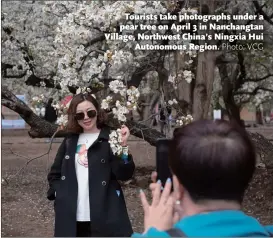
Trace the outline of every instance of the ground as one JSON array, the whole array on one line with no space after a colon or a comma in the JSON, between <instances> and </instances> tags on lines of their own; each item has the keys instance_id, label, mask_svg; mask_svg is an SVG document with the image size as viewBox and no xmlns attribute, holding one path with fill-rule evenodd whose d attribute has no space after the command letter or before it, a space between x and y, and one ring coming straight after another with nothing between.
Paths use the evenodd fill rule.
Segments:
<instances>
[{"instance_id":1,"label":"ground","mask_svg":"<svg viewBox=\"0 0 273 238\"><path fill-rule=\"evenodd\" d=\"M17 172L26 162L29 159L25 157L34 158L47 152L49 144L45 143L45 139L29 139L25 132L19 135L15 134L4 133L2 140L2 178L10 176L7 184L6 182L2 183L2 191L1 195L2 205L2 236L33 237L49 237L53 235L53 204L46 199L47 183L46 177L50 166L56 153L59 143L53 143L50 154L33 161L23 170L18 175L14 176ZM138 195L140 186L147 193L147 189L149 182L150 173L154 169L155 163L155 148L137 139L133 138L130 142L130 149L134 156L137 167L136 172L136 184L129 184L123 186L130 218L133 225L134 231L139 232L143 231L143 214ZM272 202L273 198L273 173L264 169L258 169L252 183L246 195L244 203L244 209L248 214L256 216L262 224L273 224L273 206ZM11 150L14 152L12 155Z\"/></svg>"}]
</instances>

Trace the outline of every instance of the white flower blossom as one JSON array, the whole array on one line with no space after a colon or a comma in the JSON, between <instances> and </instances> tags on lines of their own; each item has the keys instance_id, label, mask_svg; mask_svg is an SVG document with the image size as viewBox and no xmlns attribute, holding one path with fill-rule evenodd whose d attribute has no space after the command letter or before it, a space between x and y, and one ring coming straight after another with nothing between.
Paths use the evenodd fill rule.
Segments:
<instances>
[{"instance_id":1,"label":"white flower blossom","mask_svg":"<svg viewBox=\"0 0 273 238\"><path fill-rule=\"evenodd\" d=\"M183 75L184 79L188 82L186 83L191 83L193 75L191 71L187 70L183 71Z\"/></svg>"},{"instance_id":2,"label":"white flower blossom","mask_svg":"<svg viewBox=\"0 0 273 238\"><path fill-rule=\"evenodd\" d=\"M173 100L169 100L168 103L171 107L173 104L177 104L178 103L176 99L171 99Z\"/></svg>"},{"instance_id":3,"label":"white flower blossom","mask_svg":"<svg viewBox=\"0 0 273 238\"><path fill-rule=\"evenodd\" d=\"M122 152L122 147L120 143L122 142L122 137L121 132L118 128L118 130L112 131L109 136L109 143L112 150L113 154L118 155L120 155Z\"/></svg>"},{"instance_id":4,"label":"white flower blossom","mask_svg":"<svg viewBox=\"0 0 273 238\"><path fill-rule=\"evenodd\" d=\"M67 124L68 120L68 116L66 115L61 115L61 116L57 118L57 122L56 123L61 126L65 126Z\"/></svg>"},{"instance_id":5,"label":"white flower blossom","mask_svg":"<svg viewBox=\"0 0 273 238\"><path fill-rule=\"evenodd\" d=\"M186 115L188 116L182 116L177 118L176 120L176 124L177 126L181 126L186 125L192 122L193 121L193 117L190 115Z\"/></svg>"},{"instance_id":6,"label":"white flower blossom","mask_svg":"<svg viewBox=\"0 0 273 238\"><path fill-rule=\"evenodd\" d=\"M44 5L37 2L24 4L15 2L11 4L5 3L3 26L13 29L12 36L15 40L11 41L9 36L4 32L2 43L2 62L15 64L23 67L13 67L15 72L26 72L29 77L32 73L31 64L35 65L35 75L52 81L53 85L59 85L61 95L67 95L68 91L67 85L78 87L76 94L83 92L91 93L87 86L93 88L100 88L107 87L102 80L105 76L116 79L109 83L110 92L122 97L116 103L112 97L108 96L100 101L102 109L112 110L114 117L121 122L125 122L128 111L137 110L140 93L149 94L151 90L147 87L143 89L133 87L127 88L125 81L131 78L133 72L147 62L147 51L133 51L136 42L130 41L125 43L121 41L103 40L92 45L89 43L100 37L100 33L115 32L119 24L126 24L125 13L160 15L165 14L170 10L163 1L88 1L70 1L46 1ZM63 125L67 122L67 110L71 101L65 105L58 103L53 106L59 114L57 123ZM38 96L31 101L31 108L39 108L41 113L42 106L48 98L48 93L45 98ZM26 62L22 48L27 48L27 52L31 54L33 60ZM188 51L188 64L192 64L192 58L196 56L196 52ZM193 79L191 72L183 75L187 83ZM177 89L176 78L171 75L168 80ZM190 14L196 13L192 8L181 10ZM114 146L116 154L120 151L120 146ZM155 29L154 33L165 33ZM120 143L119 138L112 143ZM41 86L45 86L45 82L41 81ZM146 24L141 19L138 23ZM176 104L174 98L171 103ZM123 34L129 34L125 30ZM158 24L156 20L153 24ZM5 9L9 10L6 14Z\"/></svg>"},{"instance_id":7,"label":"white flower blossom","mask_svg":"<svg viewBox=\"0 0 273 238\"><path fill-rule=\"evenodd\" d=\"M174 83L175 81L175 77L171 75L168 77L168 82Z\"/></svg>"},{"instance_id":8,"label":"white flower blossom","mask_svg":"<svg viewBox=\"0 0 273 238\"><path fill-rule=\"evenodd\" d=\"M108 109L109 108L109 104L108 104L107 100L103 99L101 104L101 108L104 109Z\"/></svg>"},{"instance_id":9,"label":"white flower blossom","mask_svg":"<svg viewBox=\"0 0 273 238\"><path fill-rule=\"evenodd\" d=\"M173 101L171 100L169 100L168 103L169 105L173 105Z\"/></svg>"}]
</instances>

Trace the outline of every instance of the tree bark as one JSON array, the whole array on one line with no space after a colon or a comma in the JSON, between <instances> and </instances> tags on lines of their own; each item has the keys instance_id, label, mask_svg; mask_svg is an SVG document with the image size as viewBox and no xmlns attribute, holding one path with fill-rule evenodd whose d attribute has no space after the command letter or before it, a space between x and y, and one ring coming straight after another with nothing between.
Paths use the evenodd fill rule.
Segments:
<instances>
[{"instance_id":1,"label":"tree bark","mask_svg":"<svg viewBox=\"0 0 273 238\"><path fill-rule=\"evenodd\" d=\"M199 54L198 59L197 72L194 90L193 97L193 116L194 120L204 119L208 118L208 116L212 91L212 87L214 79L215 59L215 53L211 51L207 52L204 52Z\"/></svg>"},{"instance_id":2,"label":"tree bark","mask_svg":"<svg viewBox=\"0 0 273 238\"><path fill-rule=\"evenodd\" d=\"M212 92L214 79L214 75L216 59L216 52L212 51L206 51L198 53L198 59L196 77L194 90L193 97L193 116L194 120L204 119L208 119ZM215 9L215 0L205 0L200 2L203 4L201 5L200 14L213 14ZM213 44L214 46L217 42L210 40L212 41L200 41L200 45L206 43L209 45ZM199 31L198 34L215 34L212 30L208 31ZM209 22L206 23L209 24Z\"/></svg>"},{"instance_id":3,"label":"tree bark","mask_svg":"<svg viewBox=\"0 0 273 238\"><path fill-rule=\"evenodd\" d=\"M221 78L222 90L222 94L226 109L229 119L234 121L240 125L244 127L242 120L241 122L240 114L240 110L239 106L235 103L234 94L234 90L233 83L235 79L236 81L239 72L238 69L238 65L235 69L231 75L231 76L228 75L227 64L219 63L218 65L219 73Z\"/></svg>"},{"instance_id":4,"label":"tree bark","mask_svg":"<svg viewBox=\"0 0 273 238\"><path fill-rule=\"evenodd\" d=\"M177 98L181 107L180 107L183 114L191 114L192 96L192 85L182 78L183 73L183 69L185 60L185 55L180 54L178 51L173 54L175 54L176 72L178 82L177 89Z\"/></svg>"}]
</instances>

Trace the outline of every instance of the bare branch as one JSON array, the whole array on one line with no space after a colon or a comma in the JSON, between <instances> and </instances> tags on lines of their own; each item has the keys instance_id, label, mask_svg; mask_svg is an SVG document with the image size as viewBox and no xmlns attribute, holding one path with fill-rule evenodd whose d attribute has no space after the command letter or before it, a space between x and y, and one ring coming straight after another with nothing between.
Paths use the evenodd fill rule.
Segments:
<instances>
[{"instance_id":1,"label":"bare branch","mask_svg":"<svg viewBox=\"0 0 273 238\"><path fill-rule=\"evenodd\" d=\"M29 159L31 158L22 155L16 154L10 149L12 153L20 157L28 159L28 161L13 175L11 175L6 178L5 179L6 183L7 181L7 184L10 179L15 177L19 175L28 165L29 164L33 161L37 159L41 158L46 155L50 153L52 147L52 143L54 138L58 131L56 131L51 138L50 144L47 152L43 154L36 157Z\"/></svg>"},{"instance_id":2,"label":"bare branch","mask_svg":"<svg viewBox=\"0 0 273 238\"><path fill-rule=\"evenodd\" d=\"M273 89L266 88L264 87L259 86L255 88L252 92L242 91L236 92L235 95L255 95L257 94L259 90L264 91L272 92L273 94Z\"/></svg>"},{"instance_id":3,"label":"bare branch","mask_svg":"<svg viewBox=\"0 0 273 238\"><path fill-rule=\"evenodd\" d=\"M273 15L269 16L263 11L263 7L265 6L260 6L259 2L257 1L253 1L254 7L256 8L257 12L257 13L261 14L264 18L269 24L273 25L272 16Z\"/></svg>"},{"instance_id":4,"label":"bare branch","mask_svg":"<svg viewBox=\"0 0 273 238\"><path fill-rule=\"evenodd\" d=\"M10 147L10 152L15 155L22 158L27 159L28 159L30 158L16 153L14 152L13 151Z\"/></svg>"},{"instance_id":5,"label":"bare branch","mask_svg":"<svg viewBox=\"0 0 273 238\"><path fill-rule=\"evenodd\" d=\"M260 78L256 78L248 79L247 77L246 81L255 82L257 82L262 81L269 78L269 77L273 77L273 74L270 73Z\"/></svg>"},{"instance_id":6,"label":"bare branch","mask_svg":"<svg viewBox=\"0 0 273 238\"><path fill-rule=\"evenodd\" d=\"M149 121L151 119L160 114L161 113L156 113L151 115L145 120L139 121L137 122L140 124L145 124L145 122Z\"/></svg>"}]
</instances>

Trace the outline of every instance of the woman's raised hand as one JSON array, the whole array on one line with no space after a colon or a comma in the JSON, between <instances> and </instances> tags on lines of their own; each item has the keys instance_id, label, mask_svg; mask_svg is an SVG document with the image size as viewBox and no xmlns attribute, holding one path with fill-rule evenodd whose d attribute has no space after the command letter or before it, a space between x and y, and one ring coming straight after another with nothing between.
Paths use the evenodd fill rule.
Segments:
<instances>
[{"instance_id":1,"label":"woman's raised hand","mask_svg":"<svg viewBox=\"0 0 273 238\"><path fill-rule=\"evenodd\" d=\"M159 230L167 230L172 228L174 220L174 206L175 202L171 193L171 188L172 186L171 179L168 179L162 192L161 188L162 186L160 181L153 184L153 197L151 205L148 202L145 194L142 190L140 193L141 202L143 207L144 213L144 227L145 229L144 234L151 227L157 228Z\"/></svg>"}]
</instances>

